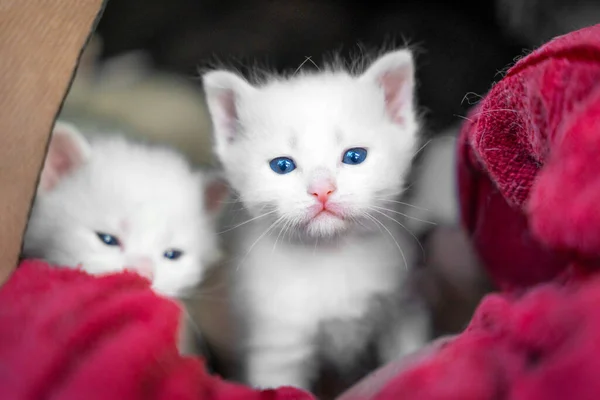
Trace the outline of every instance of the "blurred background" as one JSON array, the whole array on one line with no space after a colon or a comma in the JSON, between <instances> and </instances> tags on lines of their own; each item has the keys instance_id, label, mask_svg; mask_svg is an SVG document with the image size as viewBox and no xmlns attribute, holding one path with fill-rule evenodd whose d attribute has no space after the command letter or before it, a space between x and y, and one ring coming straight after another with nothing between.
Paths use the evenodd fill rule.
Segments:
<instances>
[{"instance_id":1,"label":"blurred background","mask_svg":"<svg viewBox=\"0 0 600 400\"><path fill-rule=\"evenodd\" d=\"M600 21L600 2L595 0L522 0L457 1L303 0L110 0L98 27L97 34L88 50L65 110L69 115L87 114L113 120L139 131L154 131L168 113L176 123L170 127L182 136L175 143L188 150L187 141L201 142L182 132L194 126L205 131L204 114L199 111L195 121L190 115L193 107L185 106L201 99L198 69L221 61L240 67L266 66L279 71L295 69L310 57L316 64L326 54L336 52L347 55L358 50L358 44L367 48L408 44L417 51L419 103L426 117L425 135L434 135L457 123L467 110L517 57L554 36ZM152 96L166 94L160 102L164 111L154 114L139 111L154 104ZM202 162L211 155L203 153L192 157ZM313 68L312 62L305 62L303 68Z\"/></svg>"},{"instance_id":2,"label":"blurred background","mask_svg":"<svg viewBox=\"0 0 600 400\"><path fill-rule=\"evenodd\" d=\"M408 44L416 51L418 102L424 116L424 135L435 140L422 151L413 179L412 202L426 210L419 217L437 222L435 227L416 224L411 228L421 241L425 250L417 285L434 311L433 325L437 336L463 329L480 297L490 289L459 227L454 183L453 148L458 126L467 112L517 58L553 37L600 21L600 0L584 0L393 1L363 0L110 0L93 39L87 48L62 112L62 117L89 127L113 127L137 137L165 143L180 149L197 165L209 165L213 162L210 146L210 125L203 98L198 69L222 62L238 67L244 73L248 67L260 66L279 71L312 68L326 55L336 52L346 57L361 47L370 49ZM218 300L201 311L215 313L224 303ZM213 328L213 338L222 336L221 327Z\"/></svg>"}]
</instances>

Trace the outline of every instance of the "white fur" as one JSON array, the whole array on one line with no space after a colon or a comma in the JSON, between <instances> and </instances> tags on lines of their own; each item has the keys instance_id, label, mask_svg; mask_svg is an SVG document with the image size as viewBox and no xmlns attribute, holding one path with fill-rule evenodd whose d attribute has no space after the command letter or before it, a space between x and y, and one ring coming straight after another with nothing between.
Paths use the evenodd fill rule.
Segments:
<instances>
[{"instance_id":1,"label":"white fur","mask_svg":"<svg viewBox=\"0 0 600 400\"><path fill-rule=\"evenodd\" d=\"M45 190L41 185L35 200L24 243L24 254L29 257L43 258L56 265L74 268L79 267L92 274L102 274L122 271L125 266L135 265L142 258L148 258L154 274L153 287L159 293L171 296L181 295L200 280L206 266L218 256L216 236L211 215L204 211L203 189L208 180L201 173L193 171L181 155L168 149L131 142L118 135L99 135L91 137L88 141L71 126L58 123L52 140L62 133L72 136L74 147L68 151L79 151L83 158L82 162L63 175L54 187ZM117 236L122 243L121 247L106 246L97 236L96 231ZM162 256L170 247L183 251L183 256L175 261ZM42 184L50 167L47 161L42 176Z\"/></svg>"},{"instance_id":2,"label":"white fur","mask_svg":"<svg viewBox=\"0 0 600 400\"><path fill-rule=\"evenodd\" d=\"M319 348L317 338L326 322L340 320L348 324L343 345L336 344L338 361L363 350L371 336L351 327L369 315L372 300L379 296L398 297L411 256L411 244L392 220L400 217L383 209L395 209L393 199L400 193L417 144L417 122L413 108L413 64L410 52L403 50L381 56L360 76L338 69L271 80L255 87L229 71L213 71L204 76L207 103L213 119L216 152L233 187L253 220L236 229L232 275L235 284L236 306L244 327L242 347L246 382L259 387L290 385L308 388L314 376L316 357L333 349ZM320 209L307 187L323 178L335 182L336 190L331 197L333 208L340 217L316 214ZM403 330L412 330L414 337L426 340L424 323L404 324L398 332L395 349L382 345L383 357L393 358L419 344L405 336ZM269 160L282 156L292 157L298 168L287 175L278 175L269 168ZM363 164L349 165L341 163L343 152L354 147L368 148L368 156Z\"/></svg>"}]
</instances>

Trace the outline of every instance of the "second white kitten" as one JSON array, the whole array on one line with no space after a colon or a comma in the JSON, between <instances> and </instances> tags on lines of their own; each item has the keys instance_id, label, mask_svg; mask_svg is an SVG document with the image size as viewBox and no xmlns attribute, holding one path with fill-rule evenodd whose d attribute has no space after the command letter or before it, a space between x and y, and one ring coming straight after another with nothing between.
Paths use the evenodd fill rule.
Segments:
<instances>
[{"instance_id":1,"label":"second white kitten","mask_svg":"<svg viewBox=\"0 0 600 400\"><path fill-rule=\"evenodd\" d=\"M415 243L398 224L400 213L396 197L402 190L418 141L418 123L414 108L414 68L411 53L405 49L383 55L361 74L353 74L342 68L284 78L276 78L254 85L233 73L222 70L209 72L202 77L213 122L216 152L248 215L234 231L232 277L234 286L236 314L241 319L240 348L244 366L244 381L261 388L288 385L309 388L316 377L319 361L325 360L344 370L356 363L370 344L375 343L381 363L416 349L428 339L428 316L419 308L413 310L405 282Z\"/></svg>"},{"instance_id":2,"label":"second white kitten","mask_svg":"<svg viewBox=\"0 0 600 400\"><path fill-rule=\"evenodd\" d=\"M158 293L174 297L181 296L200 281L206 269L220 254L214 225L220 199L218 181L210 179L204 173L193 170L183 156L170 149L133 142L121 136L103 134L86 137L70 124L59 122L54 128L24 240L24 256L44 259L56 265L74 268L78 267L92 274L104 274L130 269L148 278Z\"/></svg>"}]
</instances>

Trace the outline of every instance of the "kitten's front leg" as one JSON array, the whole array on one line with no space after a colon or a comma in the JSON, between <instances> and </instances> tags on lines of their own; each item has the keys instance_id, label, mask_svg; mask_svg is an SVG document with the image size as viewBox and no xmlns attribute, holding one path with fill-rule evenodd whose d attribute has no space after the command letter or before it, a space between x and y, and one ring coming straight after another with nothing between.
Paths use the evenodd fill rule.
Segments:
<instances>
[{"instance_id":1,"label":"kitten's front leg","mask_svg":"<svg viewBox=\"0 0 600 400\"><path fill-rule=\"evenodd\" d=\"M309 338L287 329L273 329L268 331L261 329L262 336L251 343L247 350L245 361L245 372L247 384L263 389L284 386L292 386L310 391L311 382L314 377L315 365L315 346Z\"/></svg>"}]
</instances>

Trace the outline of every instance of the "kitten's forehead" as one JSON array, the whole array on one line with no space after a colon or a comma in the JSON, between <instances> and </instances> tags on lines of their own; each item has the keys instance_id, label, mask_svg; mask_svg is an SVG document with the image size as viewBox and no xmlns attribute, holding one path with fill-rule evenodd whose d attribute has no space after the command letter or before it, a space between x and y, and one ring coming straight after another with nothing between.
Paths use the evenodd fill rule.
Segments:
<instances>
[{"instance_id":1,"label":"kitten's forehead","mask_svg":"<svg viewBox=\"0 0 600 400\"><path fill-rule=\"evenodd\" d=\"M74 196L81 199L83 207L99 215L110 215L116 218L139 215L138 219L165 218L169 220L184 221L188 215L196 215L202 209L201 183L197 176L191 171L185 159L176 153L161 149L149 148L119 139L103 138L92 141L92 154L87 164L63 186L64 196Z\"/></svg>"},{"instance_id":2,"label":"kitten's forehead","mask_svg":"<svg viewBox=\"0 0 600 400\"><path fill-rule=\"evenodd\" d=\"M287 135L291 145L298 143L294 141L293 134L308 134L312 133L316 136L322 136L325 130L334 139L340 141L344 131L344 125L359 123L369 123L373 118L382 119L383 95L374 87L367 85L344 73L324 74L300 77L287 81L276 81L268 84L252 94L253 98L245 104L240 116L245 119L244 124L252 126L264 124L268 125L266 132L274 128L287 130Z\"/></svg>"},{"instance_id":3,"label":"kitten's forehead","mask_svg":"<svg viewBox=\"0 0 600 400\"><path fill-rule=\"evenodd\" d=\"M110 167L101 172L102 167L97 165L92 168L94 172L91 174L90 195L111 206L136 211L145 215L149 213L149 209L157 212L168 213L181 211L185 212L193 203L201 208L201 198L198 194L200 189L194 180L176 176L172 176L156 171L148 170L146 174L140 174L133 172L129 173L125 171L118 172Z\"/></svg>"}]
</instances>

